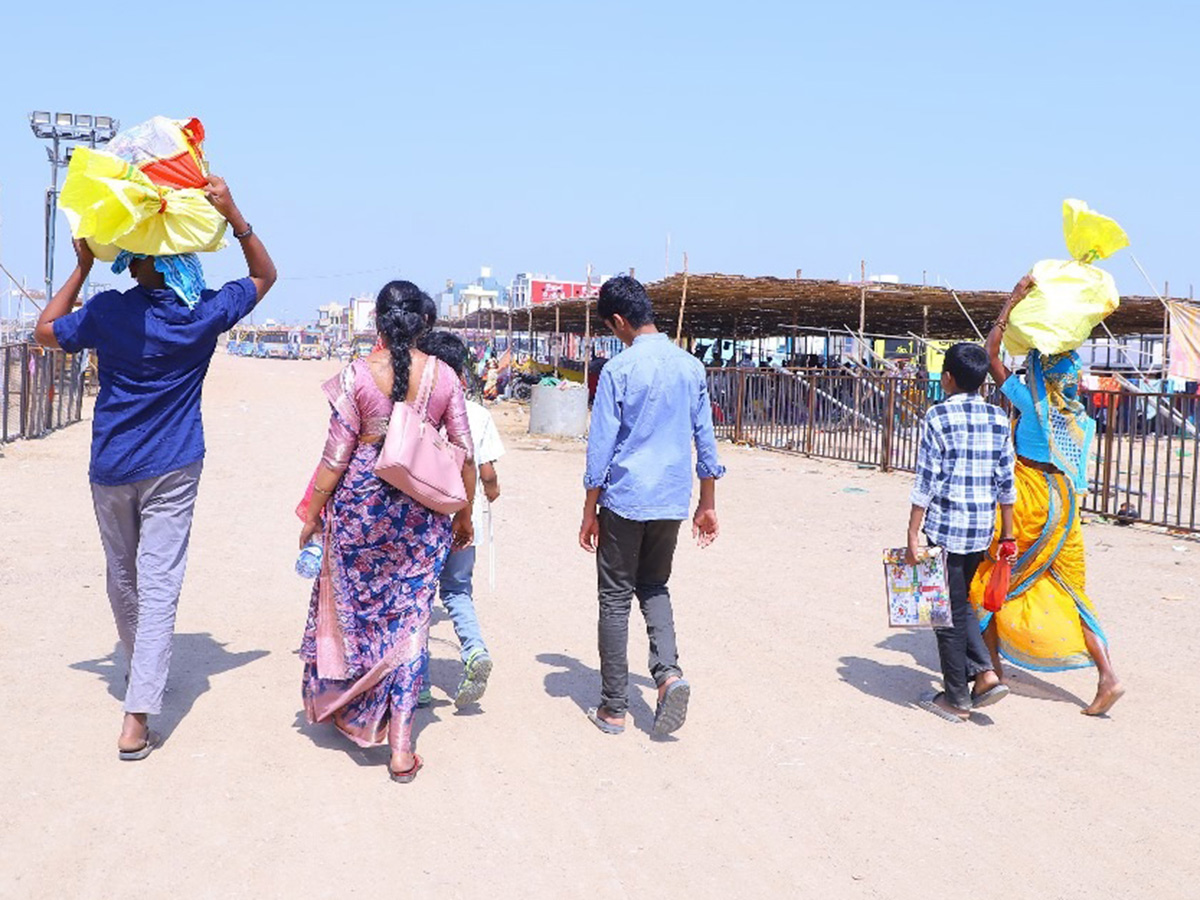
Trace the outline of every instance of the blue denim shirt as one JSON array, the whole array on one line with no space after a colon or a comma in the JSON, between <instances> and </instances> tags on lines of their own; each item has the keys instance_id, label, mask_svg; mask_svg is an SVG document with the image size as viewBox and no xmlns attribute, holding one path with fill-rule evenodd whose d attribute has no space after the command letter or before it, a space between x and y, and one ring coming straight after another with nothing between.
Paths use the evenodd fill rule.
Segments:
<instances>
[{"instance_id":1,"label":"blue denim shirt","mask_svg":"<svg viewBox=\"0 0 1200 900\"><path fill-rule=\"evenodd\" d=\"M254 284L248 277L225 285L218 291L204 290L196 307L188 308L170 288L151 290L138 286L124 292L107 291L95 296L79 309L54 321L53 330L60 347L72 354L88 347L97 351L99 390L93 416L93 437L89 481L104 486L125 485L180 469L204 458L205 448L201 412L202 387L220 334L232 328L255 307L258 298Z\"/></svg>"},{"instance_id":2,"label":"blue denim shirt","mask_svg":"<svg viewBox=\"0 0 1200 900\"><path fill-rule=\"evenodd\" d=\"M593 406L584 483L587 489L602 488L600 504L624 518L636 521L687 520L692 489L692 445L697 453L695 472L699 478L719 478L726 472L718 459L705 371L700 361L674 345L664 333L636 337L634 344L611 360L601 373Z\"/></svg>"}]
</instances>

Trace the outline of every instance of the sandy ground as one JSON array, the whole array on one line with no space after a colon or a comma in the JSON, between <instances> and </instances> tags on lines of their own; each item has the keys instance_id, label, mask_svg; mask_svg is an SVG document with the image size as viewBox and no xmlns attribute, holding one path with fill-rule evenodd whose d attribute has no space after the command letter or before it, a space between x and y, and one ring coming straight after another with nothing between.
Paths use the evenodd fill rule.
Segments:
<instances>
[{"instance_id":1,"label":"sandy ground","mask_svg":"<svg viewBox=\"0 0 1200 900\"><path fill-rule=\"evenodd\" d=\"M115 753L122 676L86 479L89 425L2 448L0 694L8 730L0 746L0 895L7 898L212 897L585 897L1064 898L1197 897L1200 673L1191 663L1200 603L1200 545L1149 530L1088 526L1090 581L1130 693L1105 721L1078 714L1094 687L1093 671L1019 677L1014 696L965 727L948 726L909 703L935 681L936 652L930 633L887 630L878 551L903 537L908 477L724 446L729 472L718 493L724 535L712 549L681 546L673 584L683 667L695 686L689 722L673 741L651 741L652 685L643 671L635 680L631 728L621 737L602 736L582 716L598 695L593 564L576 546L583 445L522 438L519 409L497 411L511 448L500 468L504 495L497 507L498 586L479 578L478 606L497 669L480 710L457 715L448 699L460 672L450 623L439 615L432 645L437 706L419 719L423 773L408 787L386 780L386 752L356 750L326 726L308 727L300 716L298 645L310 588L292 572L299 524L291 512L321 447L327 412L316 388L335 364L236 359L218 355L204 395L208 446L166 709L155 725L168 741L143 764L118 763ZM635 612L631 660L645 660L645 639Z\"/></svg>"}]
</instances>

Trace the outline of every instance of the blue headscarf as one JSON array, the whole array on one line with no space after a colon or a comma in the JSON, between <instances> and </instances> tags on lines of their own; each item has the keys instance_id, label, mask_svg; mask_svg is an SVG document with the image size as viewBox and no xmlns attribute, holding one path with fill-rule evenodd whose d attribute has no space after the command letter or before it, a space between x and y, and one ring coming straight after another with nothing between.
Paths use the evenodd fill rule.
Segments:
<instances>
[{"instance_id":1,"label":"blue headscarf","mask_svg":"<svg viewBox=\"0 0 1200 900\"><path fill-rule=\"evenodd\" d=\"M202 267L196 253L153 256L155 269L164 276L165 282L190 309L194 309L201 297L201 292L206 289ZM112 265L112 273L119 274L124 272L132 260L151 258L146 255L122 250Z\"/></svg>"},{"instance_id":2,"label":"blue headscarf","mask_svg":"<svg viewBox=\"0 0 1200 900\"><path fill-rule=\"evenodd\" d=\"M1096 426L1087 414L1086 408L1079 398L1081 368L1079 356L1074 351L1045 357L1035 349L1027 355L1028 370L1027 381L1036 406L1039 421L1048 441L1052 463L1071 479L1079 491L1086 492L1089 487L1087 469L1090 446L1094 438Z\"/></svg>"}]
</instances>

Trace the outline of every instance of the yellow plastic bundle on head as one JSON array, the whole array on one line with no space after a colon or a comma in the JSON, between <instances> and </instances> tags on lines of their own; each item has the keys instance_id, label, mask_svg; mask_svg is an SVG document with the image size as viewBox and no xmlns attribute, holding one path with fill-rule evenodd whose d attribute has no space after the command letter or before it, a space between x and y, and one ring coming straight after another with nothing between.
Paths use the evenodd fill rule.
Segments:
<instances>
[{"instance_id":1,"label":"yellow plastic bundle on head","mask_svg":"<svg viewBox=\"0 0 1200 900\"><path fill-rule=\"evenodd\" d=\"M1115 221L1092 210L1083 201L1068 199L1063 205L1064 235L1072 260L1042 260L1030 270L1036 285L1011 313L1004 341L1006 350L1015 355L1023 355L1035 348L1045 355L1053 355L1076 349L1089 338L1095 327L1119 307L1119 296L1113 276L1090 263L1107 257L1129 244L1128 236Z\"/></svg>"},{"instance_id":2,"label":"yellow plastic bundle on head","mask_svg":"<svg viewBox=\"0 0 1200 900\"><path fill-rule=\"evenodd\" d=\"M74 151L59 201L76 238L86 238L97 258L111 262L121 250L155 256L214 251L224 246L225 219L206 199L207 168L200 145L205 132L197 119L186 122L157 117L119 134L110 145L111 152L80 147Z\"/></svg>"}]
</instances>

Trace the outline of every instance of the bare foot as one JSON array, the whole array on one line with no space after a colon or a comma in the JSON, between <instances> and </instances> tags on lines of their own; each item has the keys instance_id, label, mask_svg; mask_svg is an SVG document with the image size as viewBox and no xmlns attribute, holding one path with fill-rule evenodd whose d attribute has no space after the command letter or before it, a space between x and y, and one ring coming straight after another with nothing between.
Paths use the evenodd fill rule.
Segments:
<instances>
[{"instance_id":1,"label":"bare foot","mask_svg":"<svg viewBox=\"0 0 1200 900\"><path fill-rule=\"evenodd\" d=\"M975 679L973 694L974 698L980 696L1000 685L1002 681L994 671L986 671L978 674Z\"/></svg>"},{"instance_id":2,"label":"bare foot","mask_svg":"<svg viewBox=\"0 0 1200 900\"><path fill-rule=\"evenodd\" d=\"M1081 712L1086 715L1097 716L1106 714L1125 693L1125 687L1118 681L1113 681L1109 683L1100 682L1097 693L1091 705Z\"/></svg>"},{"instance_id":3,"label":"bare foot","mask_svg":"<svg viewBox=\"0 0 1200 900\"><path fill-rule=\"evenodd\" d=\"M146 714L131 714L127 713L124 718L122 730L118 740L118 749L122 752L130 752L139 750L146 745L149 732Z\"/></svg>"}]
</instances>

